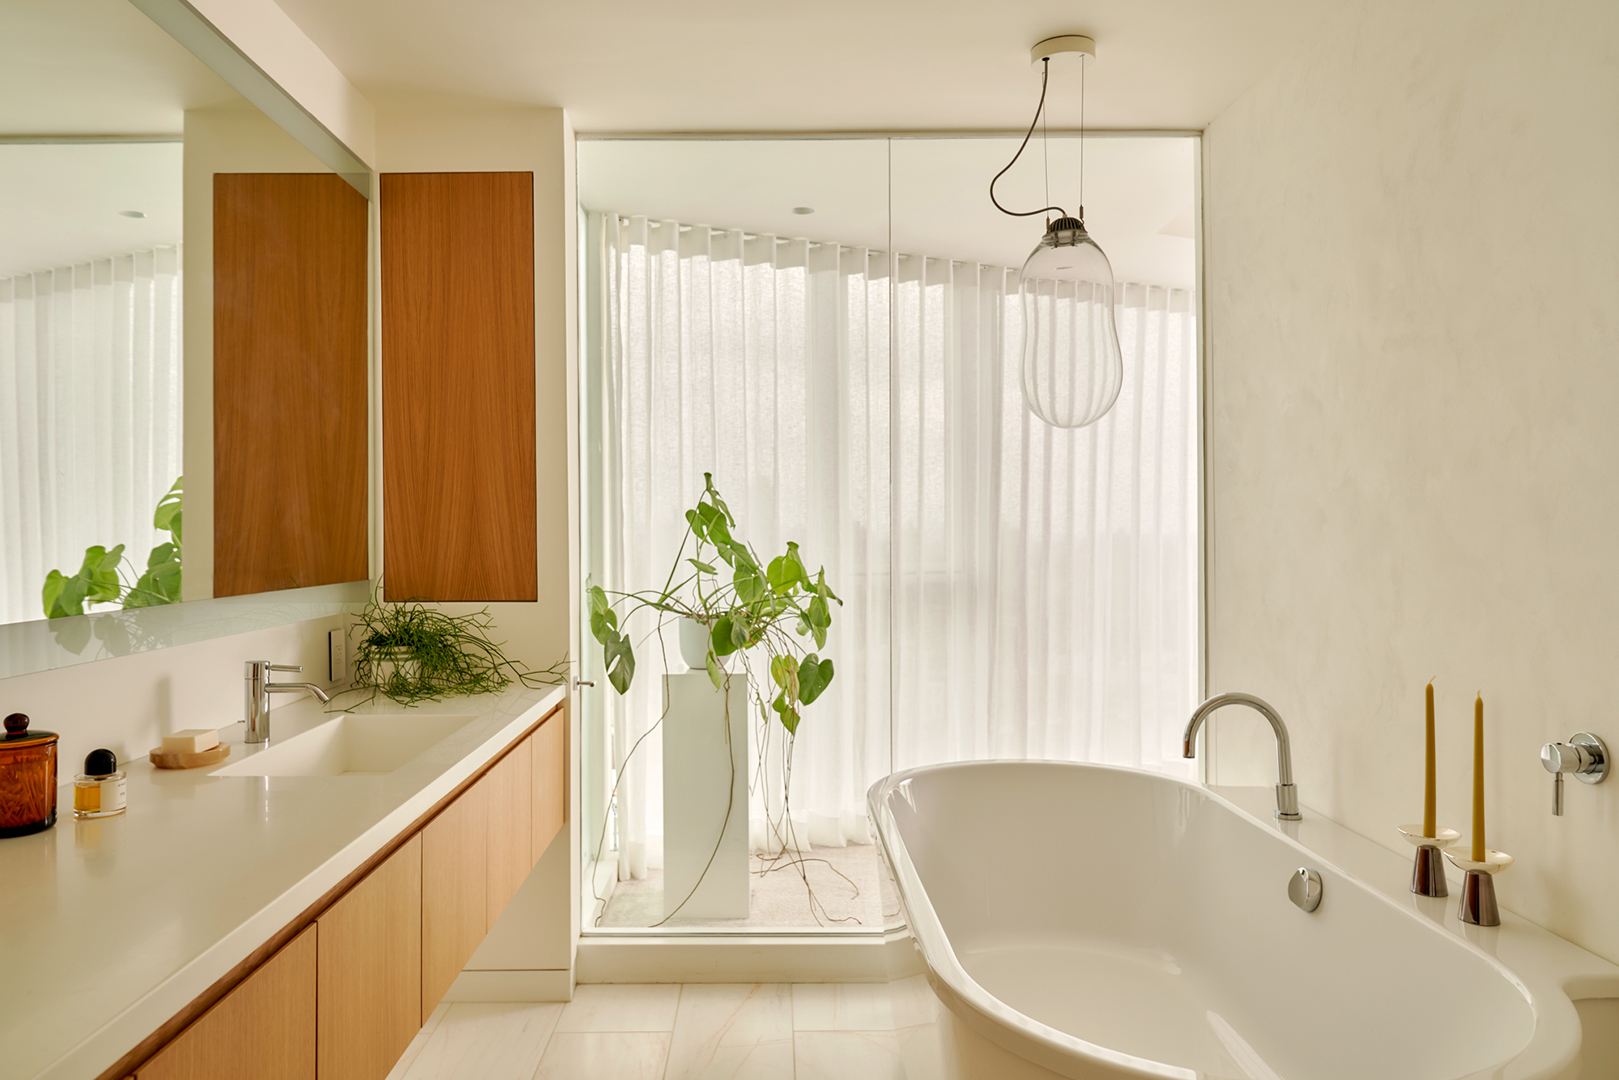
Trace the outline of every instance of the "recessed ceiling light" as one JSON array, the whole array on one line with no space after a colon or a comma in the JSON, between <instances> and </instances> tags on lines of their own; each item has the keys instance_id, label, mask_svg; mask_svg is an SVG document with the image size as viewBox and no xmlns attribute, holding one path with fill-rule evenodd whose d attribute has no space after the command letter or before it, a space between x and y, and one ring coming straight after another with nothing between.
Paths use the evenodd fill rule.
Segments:
<instances>
[{"instance_id":1,"label":"recessed ceiling light","mask_svg":"<svg viewBox=\"0 0 1619 1080\"><path fill-rule=\"evenodd\" d=\"M799 206L793 208L793 213L799 215L807 215L815 213L815 208L807 206Z\"/></svg>"},{"instance_id":2,"label":"recessed ceiling light","mask_svg":"<svg viewBox=\"0 0 1619 1080\"><path fill-rule=\"evenodd\" d=\"M136 210L123 210L118 213L128 218L137 219L142 219L147 216L144 212Z\"/></svg>"}]
</instances>

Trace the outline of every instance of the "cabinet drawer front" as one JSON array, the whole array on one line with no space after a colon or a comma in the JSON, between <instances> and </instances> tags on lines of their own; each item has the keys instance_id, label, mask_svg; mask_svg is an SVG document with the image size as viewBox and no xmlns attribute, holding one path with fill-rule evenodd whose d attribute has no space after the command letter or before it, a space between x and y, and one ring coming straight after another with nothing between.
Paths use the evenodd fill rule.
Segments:
<instances>
[{"instance_id":1,"label":"cabinet drawer front","mask_svg":"<svg viewBox=\"0 0 1619 1080\"><path fill-rule=\"evenodd\" d=\"M492 927L526 878L532 866L532 755L525 739L510 751L493 767L482 782L489 788L488 926Z\"/></svg>"},{"instance_id":2,"label":"cabinet drawer front","mask_svg":"<svg viewBox=\"0 0 1619 1080\"><path fill-rule=\"evenodd\" d=\"M413 837L319 917L318 1080L383 1080L420 1027L422 841L419 836Z\"/></svg>"},{"instance_id":3,"label":"cabinet drawer front","mask_svg":"<svg viewBox=\"0 0 1619 1080\"><path fill-rule=\"evenodd\" d=\"M560 833L565 818L567 709L559 708L551 713L529 739L533 760L532 828L533 862L537 864L553 840Z\"/></svg>"},{"instance_id":4,"label":"cabinet drawer front","mask_svg":"<svg viewBox=\"0 0 1619 1080\"><path fill-rule=\"evenodd\" d=\"M424 827L421 833L422 848L421 1023L426 1020L484 938L488 927L488 861L489 787L487 777L472 786Z\"/></svg>"},{"instance_id":5,"label":"cabinet drawer front","mask_svg":"<svg viewBox=\"0 0 1619 1080\"><path fill-rule=\"evenodd\" d=\"M311 926L303 931L170 1042L136 1072L137 1080L211 1080L226 1076L239 1080L316 1080L316 1011L317 927Z\"/></svg>"}]
</instances>

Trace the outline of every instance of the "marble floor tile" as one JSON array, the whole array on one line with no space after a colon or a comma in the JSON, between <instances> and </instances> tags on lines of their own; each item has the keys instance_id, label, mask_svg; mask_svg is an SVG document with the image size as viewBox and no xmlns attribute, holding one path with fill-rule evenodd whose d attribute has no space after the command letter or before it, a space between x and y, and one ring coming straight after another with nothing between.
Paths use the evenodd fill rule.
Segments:
<instances>
[{"instance_id":1,"label":"marble floor tile","mask_svg":"<svg viewBox=\"0 0 1619 1080\"><path fill-rule=\"evenodd\" d=\"M680 984L584 984L576 987L574 998L564 1006L556 1032L670 1032L674 1029L677 1007L681 992Z\"/></svg>"},{"instance_id":2,"label":"marble floor tile","mask_svg":"<svg viewBox=\"0 0 1619 1080\"><path fill-rule=\"evenodd\" d=\"M883 1032L826 1031L801 1031L794 1034L795 1080L906 1080L896 1035Z\"/></svg>"},{"instance_id":3,"label":"marble floor tile","mask_svg":"<svg viewBox=\"0 0 1619 1080\"><path fill-rule=\"evenodd\" d=\"M403 1080L412 1064L430 1038L434 1029L449 1007L448 1003L441 1003L431 1014L389 1073L386 1080Z\"/></svg>"},{"instance_id":4,"label":"marble floor tile","mask_svg":"<svg viewBox=\"0 0 1619 1080\"><path fill-rule=\"evenodd\" d=\"M403 1075L403 1080L531 1080L564 1007L560 1004L518 1003L458 1003L450 1005Z\"/></svg>"},{"instance_id":5,"label":"marble floor tile","mask_svg":"<svg viewBox=\"0 0 1619 1080\"><path fill-rule=\"evenodd\" d=\"M926 976L918 974L890 983L889 988L894 1028L898 1030L934 1022L944 1007L928 983Z\"/></svg>"},{"instance_id":6,"label":"marble floor tile","mask_svg":"<svg viewBox=\"0 0 1619 1080\"><path fill-rule=\"evenodd\" d=\"M660 1080L664 1073L671 1035L660 1032L626 1032L568 1033L561 1032L552 1035L533 1080Z\"/></svg>"},{"instance_id":7,"label":"marble floor tile","mask_svg":"<svg viewBox=\"0 0 1619 1080\"><path fill-rule=\"evenodd\" d=\"M682 988L665 1080L793 1080L793 1024L791 987L786 984L689 984Z\"/></svg>"},{"instance_id":8,"label":"marble floor tile","mask_svg":"<svg viewBox=\"0 0 1619 1080\"><path fill-rule=\"evenodd\" d=\"M887 983L872 984L839 983L835 984L793 984L793 1029L798 1032L813 1031L871 1031L892 1032L894 1025L890 994Z\"/></svg>"}]
</instances>

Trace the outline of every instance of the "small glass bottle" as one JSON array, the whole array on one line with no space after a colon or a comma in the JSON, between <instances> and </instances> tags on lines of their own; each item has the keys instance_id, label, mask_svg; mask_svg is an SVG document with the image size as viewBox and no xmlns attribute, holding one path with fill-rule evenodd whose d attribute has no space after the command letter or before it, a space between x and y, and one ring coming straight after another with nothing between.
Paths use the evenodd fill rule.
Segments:
<instances>
[{"instance_id":1,"label":"small glass bottle","mask_svg":"<svg viewBox=\"0 0 1619 1080\"><path fill-rule=\"evenodd\" d=\"M119 769L116 757L111 750L97 748L86 757L84 772L74 778L74 817L80 819L107 817L123 813L126 806L126 774Z\"/></svg>"}]
</instances>

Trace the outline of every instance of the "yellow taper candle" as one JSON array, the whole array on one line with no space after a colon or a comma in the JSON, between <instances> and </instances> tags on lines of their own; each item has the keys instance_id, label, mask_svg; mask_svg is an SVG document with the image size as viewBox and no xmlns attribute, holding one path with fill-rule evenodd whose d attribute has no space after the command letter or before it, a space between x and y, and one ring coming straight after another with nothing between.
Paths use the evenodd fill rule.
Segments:
<instances>
[{"instance_id":1,"label":"yellow taper candle","mask_svg":"<svg viewBox=\"0 0 1619 1080\"><path fill-rule=\"evenodd\" d=\"M1426 751L1423 837L1436 837L1436 781L1434 687L1431 679L1425 690L1426 718Z\"/></svg>"},{"instance_id":2,"label":"yellow taper candle","mask_svg":"<svg viewBox=\"0 0 1619 1080\"><path fill-rule=\"evenodd\" d=\"M1475 701L1474 746L1473 813L1470 861L1481 863L1486 860L1484 794L1484 714L1481 693Z\"/></svg>"}]
</instances>

